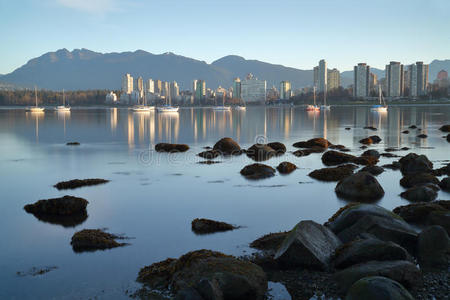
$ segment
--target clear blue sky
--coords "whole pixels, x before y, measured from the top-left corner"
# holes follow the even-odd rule
[[[154,53],[172,52],[205,61],[209,63],[223,56],[231,54],[240,55],[248,59],[256,59],[298,68],[311,69],[321,58],[325,58],[331,68],[336,67],[341,70],[350,70],[357,62],[365,62],[374,67],[383,68],[389,60],[397,60],[407,64],[420,59],[427,63],[434,59],[450,59],[450,0],[444,0],[286,0],[282,1],[250,0],[43,0],[0,0],[0,74],[5,74],[24,64],[30,59],[61,48],[73,49],[84,48],[100,52],[120,52],[141,49]]]

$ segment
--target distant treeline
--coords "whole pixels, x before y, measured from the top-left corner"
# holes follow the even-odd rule
[[[65,93],[66,105],[100,105],[105,103],[106,95],[110,91],[104,90],[85,90],[83,91],[66,91]],[[0,91],[0,105],[18,105],[20,106],[35,105],[35,95],[34,90],[15,90],[13,91]],[[38,101],[39,105],[62,105],[63,97],[63,93],[54,91],[44,90],[38,90],[37,93]]]

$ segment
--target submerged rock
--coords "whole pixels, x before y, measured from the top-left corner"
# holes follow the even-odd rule
[[[232,230],[239,228],[235,226],[224,222],[221,222],[208,219],[200,218],[202,219],[196,218],[191,223],[193,233],[194,232],[197,234],[207,234],[216,232],[220,232]]]
[[[411,188],[410,188],[404,192],[403,192],[399,195],[403,198],[413,202],[428,202],[432,201],[436,199],[438,195],[437,191],[429,187],[425,186],[415,186]]]
[[[241,175],[242,175],[248,179],[252,179],[252,180],[268,178],[274,176],[275,176],[275,169],[269,166],[262,164],[256,163],[254,164],[248,165],[246,166],[240,171]]]
[[[345,300],[362,300],[360,299],[369,300],[414,300],[410,293],[398,282],[385,277],[379,276],[368,276],[370,277],[365,277],[355,282],[351,287],[346,295]]]
[[[163,143],[159,143],[155,145],[155,151],[160,152],[185,152],[189,150],[189,146],[185,144],[177,144]]]
[[[67,142],[66,145],[69,146],[78,146],[81,144],[78,142]]]
[[[25,205],[24,208],[26,212],[38,215],[56,215],[65,216],[83,213],[86,212],[86,207],[89,202],[85,199],[77,197],[67,195],[59,198],[48,199],[44,200],[40,200],[32,204]]]
[[[264,161],[269,159],[277,155],[277,152],[272,148],[267,145],[261,144],[253,144],[246,152],[247,156],[251,158],[256,161]]]
[[[207,159],[213,159],[219,156],[220,154],[220,152],[215,150],[209,150],[198,153],[198,156]]]
[[[410,188],[416,186],[424,185],[429,184],[439,184],[439,181],[437,177],[430,173],[415,173],[417,174],[413,174],[405,175],[400,181],[400,185],[405,188]]]
[[[384,172],[384,169],[382,167],[370,165],[361,169],[362,172],[367,172],[375,176],[376,176]]]
[[[142,282],[154,289],[169,289],[173,292],[189,289],[193,289],[205,299],[218,299],[213,296],[221,295],[225,299],[238,299],[263,300],[267,289],[267,279],[263,270],[258,266],[250,262],[239,260],[233,257],[218,252],[207,250],[198,250],[186,254],[177,259],[170,258],[165,260],[143,268],[139,271],[138,281]]]
[[[450,132],[450,124],[448,125],[444,125],[439,128],[440,131],[445,132]]]
[[[301,266],[317,269],[326,270],[330,268],[330,263],[331,257],[335,250],[341,243],[337,237],[326,227],[311,221],[301,221],[292,229],[279,248],[274,257],[277,262],[283,266],[291,268]]]
[[[283,143],[277,142],[272,142],[267,144],[267,146],[268,146],[276,151],[277,155],[280,155],[285,153],[286,151],[286,147]]]
[[[113,234],[107,233],[99,229],[85,229],[75,233],[72,237],[71,242],[72,247],[75,252],[91,251],[108,249],[128,245],[125,243],[119,243],[115,240],[124,238]]]
[[[296,170],[297,168],[298,167],[294,164],[289,162],[281,162],[277,167],[278,172],[282,174],[289,174]]]
[[[409,130],[405,130],[401,132],[404,134],[408,134],[411,132]]]
[[[446,270],[448,269],[449,257],[448,253],[450,249],[450,240],[446,230],[440,226],[432,226],[425,229],[419,234],[418,239],[418,260],[421,268],[426,269],[441,269]]]
[[[403,157],[399,160],[399,162],[401,166],[401,171],[404,175],[420,173],[431,173],[433,170],[433,165],[428,159],[425,155],[418,155],[414,153],[409,153],[409,154]]]
[[[377,129],[376,127],[370,126],[366,126],[362,128],[364,129],[368,129],[374,131],[378,130]]]
[[[416,137],[421,138],[423,139],[429,137],[425,134],[421,134]]]
[[[373,175],[367,172],[358,172],[339,181],[334,191],[341,197],[348,199],[357,199],[361,201],[368,200],[377,200],[384,196],[384,190]]]
[[[318,147],[326,149],[327,148],[331,145],[333,145],[327,139],[321,138],[314,138],[307,141],[303,141],[297,142],[293,144],[293,147],[300,148],[311,148]]]
[[[241,148],[238,143],[231,138],[227,137],[220,139],[214,146],[213,149],[220,152],[224,155],[239,155],[242,153]]]
[[[341,165],[336,167],[324,168],[315,170],[309,173],[308,175],[313,178],[318,180],[327,181],[338,181],[353,174],[355,169],[358,167],[352,164],[344,164],[346,165]]]
[[[92,178],[94,179],[81,179],[83,180],[77,179],[60,182],[53,186],[59,190],[69,189],[73,189],[85,186],[89,186],[103,184],[109,182],[109,180],[102,179],[96,178]]]
[[[323,154],[321,159],[324,164],[328,166],[337,165],[351,162],[355,157],[355,156],[332,150],[331,150],[329,151],[328,151]]]

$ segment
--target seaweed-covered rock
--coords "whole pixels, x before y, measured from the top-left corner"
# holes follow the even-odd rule
[[[404,175],[420,173],[431,173],[433,170],[433,165],[428,159],[425,155],[418,155],[414,153],[409,153],[409,154],[403,157],[399,160],[399,162],[401,166],[401,171]]]
[[[72,196],[66,195],[59,198],[55,198],[43,200],[38,201],[33,204],[29,204],[24,206],[25,211],[37,215],[56,215],[65,216],[83,213],[86,212],[86,207],[89,202],[85,199]]]
[[[274,257],[276,261],[285,267],[293,267],[302,266],[317,269],[326,270],[330,268],[330,263],[331,257],[335,250],[341,243],[334,233],[324,226],[311,221],[301,221],[292,229],[279,248]]]
[[[435,190],[429,187],[425,186],[414,186],[403,192],[399,195],[403,198],[413,202],[428,202],[432,201],[436,199],[438,194]]]
[[[450,132],[450,124],[446,125],[444,125],[439,128],[440,131],[445,132]]]
[[[430,173],[415,173],[417,174],[413,174],[405,175],[400,181],[400,185],[405,188],[410,188],[416,186],[424,185],[429,184],[439,184],[439,181],[437,177]]]
[[[235,226],[224,222],[221,222],[208,219],[200,218],[195,218],[191,223],[192,231],[196,233],[197,234],[205,234],[217,232],[227,231],[236,229],[239,228]]]
[[[369,277],[365,277],[355,282],[351,287],[346,295],[345,300],[362,300],[360,299],[369,300],[414,300],[410,293],[399,283],[395,281],[385,277],[379,276],[371,276]]]
[[[371,165],[369,165],[361,169],[362,172],[367,172],[375,176],[376,176],[384,172],[384,169],[382,167]]]
[[[429,222],[429,217],[432,212],[445,212],[449,210],[439,204],[442,201],[436,201],[429,203],[415,203],[407,205],[394,208],[393,212],[403,218],[405,221],[413,223],[421,223],[425,224]]]
[[[380,276],[389,278],[402,284],[407,288],[414,288],[421,287],[423,283],[422,275],[419,269],[412,263],[408,261],[397,260],[395,261],[373,261],[352,266],[334,274],[333,277],[343,291],[347,291],[353,284],[364,277],[375,276]]]
[[[286,147],[283,143],[279,142],[272,142],[267,144],[267,146],[268,146],[276,151],[277,155],[280,155],[285,153],[286,151]]]
[[[296,170],[297,168],[298,167],[294,164],[286,161],[285,162],[281,162],[277,167],[278,172],[282,174],[289,174]]]
[[[256,161],[264,161],[269,159],[277,155],[277,152],[272,148],[267,145],[261,144],[253,144],[246,152],[247,156],[251,158]]]
[[[225,155],[238,155],[242,153],[241,148],[238,143],[231,138],[227,137],[220,139],[214,146],[213,149],[214,150],[218,151]]]
[[[368,150],[364,152],[363,152],[361,156],[370,156],[374,157],[378,159],[380,157],[380,153],[376,150]]]
[[[326,149],[327,148],[331,145],[333,145],[327,139],[321,138],[314,138],[307,141],[302,141],[294,143],[293,146],[297,148],[311,148],[318,147]]]
[[[400,260],[408,260],[409,256],[408,252],[400,246],[390,241],[386,242],[375,238],[367,238],[363,239],[358,239],[340,246],[336,251],[333,260],[334,267],[338,269],[346,268],[353,265],[370,261]]]
[[[163,143],[159,143],[155,145],[155,151],[160,152],[185,152],[189,150],[189,146],[185,144],[179,144]]]
[[[352,164],[344,164],[346,165],[342,165],[334,167],[318,169],[311,172],[308,175],[313,178],[318,180],[325,181],[338,181],[353,174],[355,169],[358,167]]]
[[[75,233],[72,237],[71,242],[72,247],[75,252],[91,251],[108,249],[123,246],[127,243],[118,243],[115,239],[122,239],[122,237],[102,231],[101,229],[85,229]]]
[[[168,259],[143,268],[139,271],[138,281],[142,282],[154,289],[169,289],[173,292],[181,291],[187,289],[193,288],[203,297],[210,295],[211,290],[210,287],[214,287],[219,295],[223,295],[223,299],[237,299],[262,300],[267,290],[267,279],[263,270],[258,266],[250,262],[236,259],[236,258],[218,252],[207,250],[197,250],[186,254],[177,259]]]
[[[262,164],[256,163],[254,164],[248,165],[246,166],[240,171],[241,175],[242,175],[248,179],[256,180],[257,179],[262,179],[271,177],[275,175],[275,169],[269,166]]]
[[[213,159],[219,156],[220,154],[220,152],[215,150],[209,150],[198,153],[198,156],[207,159]]]
[[[251,243],[250,242],[250,247],[253,248],[261,250],[277,250],[280,246],[289,233],[290,232],[279,232],[277,233],[270,233],[263,236],[255,240]]]
[[[449,261],[448,251],[450,250],[450,240],[446,230],[440,226],[432,226],[425,229],[419,234],[418,239],[418,260],[421,268],[426,269],[442,269],[447,270]]]
[[[348,199],[357,199],[361,201],[366,201],[377,200],[384,196],[384,190],[373,175],[367,172],[358,172],[339,181],[334,191],[341,197]]]
[[[94,179],[81,179],[83,180],[77,179],[67,181],[59,182],[53,186],[59,190],[72,189],[73,189],[85,186],[90,186],[102,184],[109,182],[109,180],[102,179],[96,178],[92,178]]]
[[[355,156],[348,154],[347,154],[333,150],[329,150],[331,151],[328,151],[323,154],[321,159],[324,164],[328,166],[337,165],[351,162],[355,157]]]
[[[447,178],[443,178],[439,184],[439,186],[442,190],[446,191],[450,191],[450,177],[445,177]]]

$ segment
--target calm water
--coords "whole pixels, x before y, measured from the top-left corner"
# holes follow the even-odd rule
[[[298,158],[289,153],[265,162],[274,167],[285,160],[295,163],[300,169],[287,176],[278,176],[260,181],[248,181],[239,174],[240,169],[253,161],[244,156],[221,160],[221,164],[203,165],[195,155],[225,136],[231,137],[247,148],[255,142],[278,141],[285,143],[290,151],[294,142],[315,137],[325,137],[334,143],[346,145],[355,154],[360,154],[358,139],[377,133],[383,142],[370,148],[382,150],[387,147],[412,147],[411,151],[425,154],[439,167],[449,156],[450,145],[437,129],[444,123],[450,123],[450,106],[396,106],[386,114],[371,113],[368,107],[337,107],[326,113],[309,114],[302,108],[273,108],[251,107],[245,112],[214,112],[209,109],[181,109],[179,114],[134,114],[126,109],[73,109],[71,113],[62,114],[50,111],[36,115],[20,109],[0,109],[0,187],[2,192],[0,203],[0,298],[127,298],[125,291],[138,287],[135,279],[140,268],[168,257],[177,257],[191,250],[206,248],[237,255],[249,253],[248,243],[265,233],[287,230],[301,220],[311,219],[322,223],[346,202],[337,198],[334,192],[335,183],[321,183],[306,176],[310,171],[323,166],[319,154]],[[42,199],[62,196],[67,194],[85,198],[89,201],[87,221],[74,227],[65,227],[40,221],[23,210],[24,205]],[[74,253],[70,245],[72,233],[85,228],[106,228],[113,233],[123,233],[132,238],[130,246],[105,251]],[[390,209],[407,202],[398,196],[402,189],[399,185],[400,173],[389,170],[377,177],[387,193],[377,204]],[[190,221],[197,217],[210,218],[244,226],[244,228],[230,232],[199,236],[191,232]],[[108,184],[59,192],[51,186],[62,180],[94,177],[110,179]],[[189,143],[191,151],[176,155],[158,154],[152,150],[157,142]],[[56,270],[41,276],[17,276],[15,272],[43,266],[58,266]],[[408,135],[400,133],[411,124],[417,124],[430,138],[418,139],[414,130]],[[82,146],[72,147],[64,145],[69,141],[79,141]],[[368,125],[379,128],[377,132],[363,130]],[[440,199],[448,199],[450,195],[440,192]],[[395,160],[382,158],[380,165]]]

